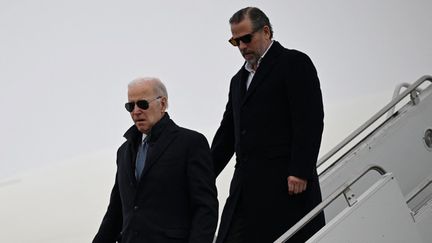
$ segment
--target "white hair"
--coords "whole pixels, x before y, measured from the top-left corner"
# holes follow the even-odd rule
[[[168,94],[167,90],[165,86],[159,78],[153,77],[140,77],[133,80],[128,84],[128,88],[130,88],[133,86],[143,84],[149,82],[153,83],[152,84],[154,93],[158,96],[166,97],[168,100]]]

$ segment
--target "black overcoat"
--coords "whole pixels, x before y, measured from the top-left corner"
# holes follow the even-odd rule
[[[148,157],[140,180],[135,179],[134,167],[137,148],[142,135],[134,125],[125,134],[126,141],[119,149],[117,153],[117,173],[108,208],[101,225],[99,231],[93,241],[95,243],[109,243],[118,240],[123,243],[212,243],[217,223],[218,206],[214,172],[208,143],[203,134],[177,126],[166,114],[152,129],[149,139]]]
[[[315,67],[307,55],[299,51],[286,49],[275,41],[262,60],[247,91],[244,89],[248,73],[243,66],[231,80],[228,101],[220,126],[213,140],[211,149],[217,176],[236,153],[235,171],[231,182],[230,193],[224,208],[217,243],[223,242],[228,231],[235,209],[240,208],[245,217],[247,237],[245,242],[269,243],[274,241],[321,201],[321,195],[316,168],[316,164],[323,128],[323,105],[319,81]],[[303,194],[288,196],[287,177],[291,175],[309,180],[307,189]],[[302,242],[324,224],[324,215],[322,213],[290,242]]]

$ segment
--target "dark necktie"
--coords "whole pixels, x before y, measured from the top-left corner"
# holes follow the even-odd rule
[[[135,171],[136,179],[139,180],[140,178],[145,165],[145,162],[148,148],[147,143],[147,138],[145,138],[139,147],[136,159],[136,166]]]

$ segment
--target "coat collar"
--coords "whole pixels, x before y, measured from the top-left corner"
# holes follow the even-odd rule
[[[161,119],[153,126],[149,134],[147,135],[149,136],[148,141],[151,142],[155,142],[160,136],[162,132],[166,126],[171,120],[168,113],[165,113]],[[124,135],[125,138],[133,144],[138,144],[142,137],[142,133],[139,131],[135,125],[133,125],[128,129]]]
[[[165,113],[161,120],[156,123],[151,130],[149,134],[148,143],[149,148],[148,149],[146,161],[141,177],[143,178],[153,165],[155,164],[166,149],[169,144],[173,141],[176,136],[175,135],[178,130],[178,126],[172,121],[167,113]],[[129,174],[132,181],[136,183],[134,171],[137,148],[138,145],[141,140],[142,134],[136,127],[134,124],[133,126],[128,129],[124,136],[127,140],[129,144],[129,151],[126,155],[131,163]]]

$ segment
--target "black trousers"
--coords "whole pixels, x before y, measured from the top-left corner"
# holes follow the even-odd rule
[[[248,238],[246,234],[247,223],[245,217],[244,212],[240,206],[239,208],[240,203],[238,203],[233,215],[227,235],[224,241],[222,242],[227,243],[246,243],[246,239]]]

